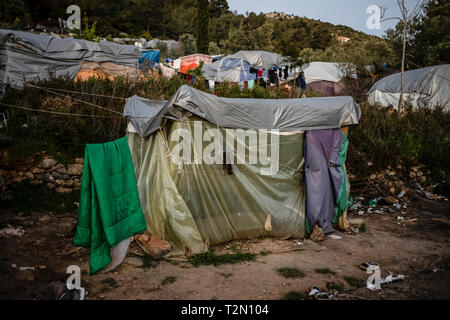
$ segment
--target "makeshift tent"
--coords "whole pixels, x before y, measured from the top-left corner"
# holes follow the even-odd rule
[[[236,239],[264,236],[285,237],[301,237],[305,235],[306,218],[309,212],[304,200],[315,195],[305,194],[304,168],[305,164],[304,142],[306,130],[327,130],[334,132],[343,132],[340,128],[359,123],[360,109],[351,97],[288,99],[244,99],[222,98],[183,85],[167,103],[150,100],[135,96],[128,98],[123,113],[131,119],[127,135],[136,174],[140,200],[149,231],[166,240],[172,241],[178,249],[189,248],[195,253],[204,252],[210,244]],[[326,153],[335,152],[329,149],[338,146],[341,161],[330,161],[341,174],[336,180],[322,167],[316,170],[311,165],[307,166],[317,174],[332,180],[322,189],[338,186],[340,192],[342,181],[346,181],[343,151],[338,141],[345,141],[343,135],[340,140],[324,141],[323,146]],[[332,189],[330,198],[335,204],[319,214],[333,221],[345,213],[346,207],[342,195],[334,195]],[[265,144],[267,161],[240,161],[234,150],[241,148],[249,158],[252,151]],[[199,161],[212,144],[220,150],[215,155],[226,163]],[[189,162],[178,162],[180,141],[186,146]],[[313,179],[306,185],[314,190],[323,179]],[[232,128],[237,129],[231,143],[225,138]],[[204,139],[212,129],[220,133],[212,139]],[[260,129],[256,141],[248,136],[254,129]],[[311,202],[313,206],[321,205],[321,194]],[[268,170],[273,163],[279,170]],[[309,161],[314,161],[314,153],[310,153]],[[318,223],[320,227],[325,226],[322,218]],[[179,141],[181,133],[188,134]],[[196,143],[196,136],[200,138],[200,144]]]
[[[139,64],[142,64],[144,58],[150,61],[153,67],[156,63],[159,63],[160,61],[160,50],[149,50],[151,51],[146,51],[142,52],[142,57],[139,57],[138,62],[139,60]]]
[[[321,93],[325,96],[334,96],[340,93],[345,87],[345,74],[341,69],[338,63],[324,62],[311,62],[304,70],[304,74],[306,83],[308,87],[317,91]]]
[[[268,70],[274,67],[281,67],[285,66],[289,64],[285,57],[281,56],[280,54],[263,51],[239,51],[235,53],[227,56],[226,58],[237,59],[241,59],[248,62],[251,66],[260,68]]]
[[[250,72],[250,64],[242,59],[234,59],[226,57],[211,64],[204,65],[202,69],[203,74],[206,80],[209,80],[218,82],[222,82],[226,81],[231,82],[237,82],[255,80],[256,78],[256,74]]]
[[[160,63],[156,65],[157,67],[157,69],[161,70],[163,77],[171,79],[169,78],[171,78],[176,74],[176,70],[173,68],[165,65],[161,63]]]
[[[189,71],[194,69],[198,67],[200,65],[192,61],[192,63],[182,63],[180,68],[179,71],[180,72],[184,74],[188,74]]]
[[[414,108],[419,108],[441,106],[448,112],[450,109],[450,64],[444,64],[404,72],[404,101],[409,101]],[[401,73],[397,73],[381,79],[374,84],[368,93],[368,101],[371,103],[378,103],[384,106],[392,106],[397,110],[401,89]]]
[[[106,41],[94,42],[69,38],[61,38],[54,36],[18,31],[0,29],[0,88],[2,92],[6,84],[21,87],[24,82],[39,79],[47,79],[50,73],[57,77],[66,76],[74,78],[82,67],[85,61],[91,64],[86,68],[93,69],[95,65],[104,72],[108,71],[114,74],[115,70],[112,66],[118,66],[119,74],[127,73],[137,68],[137,60],[141,53],[138,47],[130,45],[122,45]]]
[[[184,73],[182,74],[187,74],[189,70],[192,70],[198,67],[202,61],[205,65],[212,63],[212,59],[211,56],[203,54],[194,54],[192,55],[184,56],[180,58],[180,63],[179,72]]]

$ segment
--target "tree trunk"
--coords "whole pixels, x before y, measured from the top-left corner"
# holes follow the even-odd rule
[[[402,53],[401,72],[401,91],[399,100],[398,109],[401,114],[402,111],[402,107],[404,91],[404,76],[405,58],[406,46],[407,26],[407,21],[404,21],[403,36],[403,44]]]

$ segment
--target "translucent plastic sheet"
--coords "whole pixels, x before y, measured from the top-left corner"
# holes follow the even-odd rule
[[[193,127],[200,125],[201,135],[208,129],[217,128],[208,122],[193,118],[183,122],[174,122],[170,125],[167,140],[161,130],[147,138],[142,138],[136,133],[128,133],[129,144],[135,166],[142,206],[150,231],[167,240],[173,241],[178,247],[185,245],[194,252],[203,252],[208,245],[235,239],[248,239],[262,236],[287,237],[304,237],[305,229],[305,198],[302,172],[304,163],[303,152],[303,132],[294,132],[277,134],[279,141],[278,171],[272,175],[261,174],[262,170],[267,169],[268,164],[258,160],[256,164],[250,164],[249,150],[257,146],[250,138],[236,136],[234,140],[234,151],[243,146],[246,156],[245,164],[236,164],[236,157],[230,169],[221,164],[189,163],[180,163],[174,160],[174,149],[181,139],[176,136],[182,128],[193,136],[199,131]],[[271,156],[272,133],[267,133],[267,143],[268,155]],[[192,160],[194,160],[194,138],[189,145],[191,149]],[[201,145],[203,151],[213,142],[204,142]],[[225,156],[231,158],[229,145]],[[226,138],[226,130],[221,128],[220,132]]]

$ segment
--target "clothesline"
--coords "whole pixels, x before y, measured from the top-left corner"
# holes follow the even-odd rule
[[[109,109],[105,107],[100,106],[96,104],[92,103],[65,95],[61,94],[45,88],[33,85],[27,84],[25,85],[31,87],[32,87],[51,93],[59,96],[66,97],[67,97],[75,101],[82,103],[99,108],[103,110],[108,111],[113,113],[122,115],[122,113],[114,110]]]
[[[45,89],[63,92],[79,94],[95,96],[107,98],[116,99],[126,100],[128,98],[123,97],[119,97],[115,96],[107,95],[92,93],[85,92],[72,90],[44,87],[28,84],[24,84],[27,86],[36,88],[41,89]]]

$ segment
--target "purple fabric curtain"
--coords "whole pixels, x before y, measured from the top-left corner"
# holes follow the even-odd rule
[[[340,128],[336,129],[331,129],[307,131],[305,137],[305,173],[306,195],[306,219],[311,232],[315,224],[318,224],[325,234],[334,232],[333,224],[332,222],[335,212],[336,203],[343,177],[342,171],[340,169],[340,163],[339,154],[343,138],[343,134]]]

